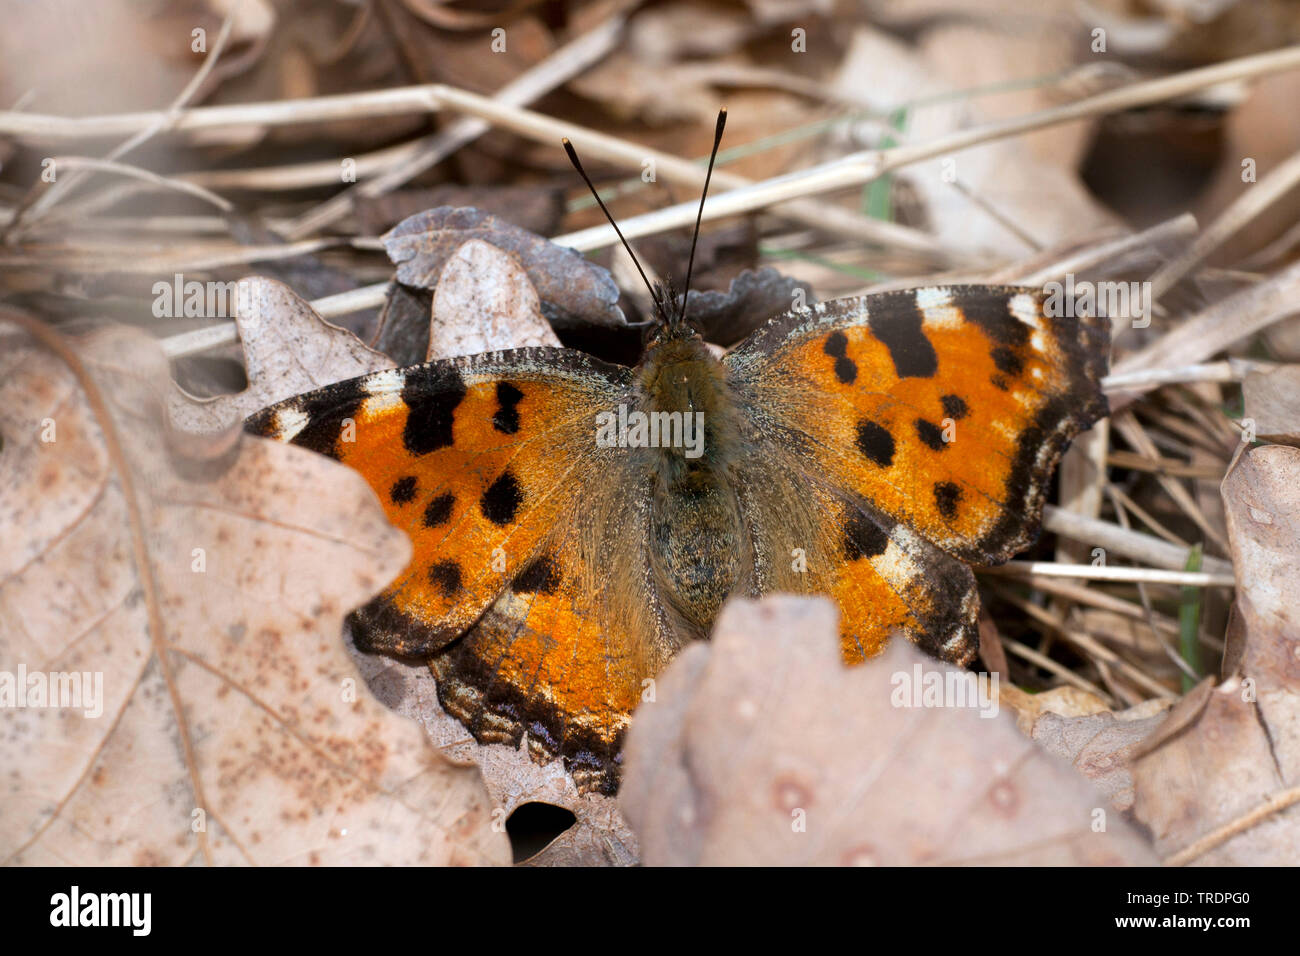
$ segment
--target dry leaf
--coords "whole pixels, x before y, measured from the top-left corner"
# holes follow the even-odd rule
[[[1224,501],[1237,585],[1237,606],[1247,638],[1239,669],[1255,682],[1261,721],[1275,747],[1276,763],[1291,786],[1300,783],[1300,630],[1293,601],[1300,588],[1300,450],[1283,446],[1250,448],[1237,459],[1224,481]]]
[[[0,98],[8,105],[30,90],[38,91],[41,110],[52,114],[89,115],[119,111],[165,108],[182,91],[203,62],[203,53],[192,50],[191,30],[202,29],[208,49],[215,41],[231,5],[221,0],[179,0],[145,9],[130,0],[106,0],[90,5],[71,0],[48,0],[39,4],[5,4],[5,29],[0,32]],[[276,12],[269,0],[250,0],[237,7],[227,51],[199,93],[198,100],[224,76],[234,75],[259,58],[276,25]]]
[[[459,762],[473,762],[480,767],[496,816],[506,820],[520,807],[529,803],[543,803],[563,808],[574,814],[575,823],[536,855],[525,861],[529,865],[627,866],[640,861],[637,840],[623,816],[615,799],[598,793],[580,794],[560,759],[542,766],[532,760],[523,741],[518,749],[504,744],[479,745],[462,724],[443,710],[436,695],[436,681],[427,667],[415,666],[378,655],[356,654],[356,662],[373,693],[392,710],[421,722],[433,743],[448,757]]]
[[[1115,808],[1127,812],[1134,804],[1134,787],[1131,768],[1132,759],[1140,743],[1165,721],[1165,709],[1173,701],[1153,700],[1121,713],[1100,712],[1071,716],[1045,710],[1034,725],[1030,736],[1049,752],[1070,762],[1079,771],[1094,781],[1110,799]],[[1153,708],[1146,705],[1156,705],[1155,713],[1150,712]]]
[[[1254,423],[1255,434],[1259,439],[1291,445],[1300,445],[1300,365],[1286,365],[1268,372],[1253,372],[1247,375],[1242,386],[1244,402],[1243,426],[1248,420]]]
[[[5,325],[0,374],[0,519],[7,545],[0,556],[0,683],[26,669],[29,695],[33,675],[76,674],[98,700],[62,710],[28,704],[0,708],[0,861],[27,864],[501,863],[509,859],[505,838],[491,829],[490,808],[476,771],[448,764],[430,745],[417,725],[386,710],[367,693],[341,642],[343,615],[376,593],[407,561],[410,549],[359,476],[323,457],[237,433],[197,439],[164,428],[165,359],[148,337],[122,328],[102,329],[76,344],[79,360],[58,355]]]
[[[1104,700],[1091,692],[1069,685],[1062,686],[1037,693],[1029,693],[1009,684],[1000,687],[1000,702],[1010,707],[1016,718],[1019,729],[1028,736],[1032,736],[1034,727],[1044,714],[1051,713],[1065,717],[1077,717],[1106,712],[1109,708]]]
[[[619,291],[608,271],[573,250],[560,247],[517,226],[472,208],[440,207],[406,219],[382,238],[389,257],[397,267],[397,281],[409,286],[433,288],[448,259],[469,239],[480,239],[517,255],[544,304],[543,310],[550,322],[558,327],[592,324],[620,328],[627,324],[618,305]]]
[[[717,116],[719,98],[696,69],[691,69],[689,64],[665,65],[661,63],[649,63],[626,52],[616,51],[572,81],[570,85],[579,95],[593,99],[607,108],[615,118],[625,122],[634,118],[645,123],[668,126],[674,124],[704,125]]]
[[[390,358],[397,367],[419,364],[427,357],[432,310],[432,294],[429,290],[413,288],[392,280],[388,285],[384,302],[378,318],[378,330],[373,341],[374,346]]]
[[[560,342],[542,315],[538,296],[527,275],[515,257],[487,242],[475,239],[464,243],[448,258],[434,290],[428,352],[429,360],[528,346],[559,346]]]
[[[1268,799],[1300,785],[1300,633],[1293,608],[1294,595],[1300,592],[1300,449],[1269,445],[1242,452],[1224,480],[1223,493],[1237,586],[1236,616],[1245,636],[1237,672],[1215,688],[1209,680],[1183,699],[1143,747],[1134,769],[1137,817],[1149,826],[1161,855],[1205,865],[1287,865],[1300,858],[1300,806],[1270,804]]]
[[[745,270],[733,279],[727,292],[691,290],[687,312],[693,326],[698,329],[707,341],[726,346],[736,343],[771,319],[788,311],[802,303],[809,309],[816,300],[812,288],[808,283],[782,274],[769,266],[758,270]],[[681,295],[676,298],[677,309],[681,307]]]
[[[394,366],[386,356],[368,347],[349,331],[325,321],[307,303],[278,281],[257,277],[240,280],[240,302],[245,305],[236,311],[235,320],[243,347],[249,387],[238,394],[199,399],[174,386],[168,402],[173,424],[188,431],[209,432],[231,428],[254,412],[288,398],[337,382]]]
[[[711,642],[688,647],[658,679],[657,701],[639,707],[628,735],[621,803],[639,838],[646,864],[757,865],[786,864],[1087,864],[1152,863],[1150,848],[1134,829],[1104,809],[1105,799],[1093,786],[1021,735],[1008,714],[986,719],[970,707],[918,708],[892,705],[891,698],[919,672],[958,674],[902,641],[893,641],[879,658],[852,669],[841,664],[836,611],[828,600],[778,596],[758,602],[734,601],[724,610]],[[1105,820],[1105,832],[1093,832],[1097,820]]]
[[[945,96],[952,88],[995,87],[1033,75],[1048,75],[1069,65],[1069,32],[1009,30],[958,16],[944,23],[928,25],[914,47],[874,27],[857,27],[831,86],[841,98],[862,102],[885,116],[901,108],[902,141],[912,143],[937,140],[956,131],[1054,105],[1047,90],[1034,88],[972,98]],[[921,200],[922,218],[949,249],[1018,257],[1039,247],[1065,241],[1119,222],[1084,188],[1075,165],[1089,139],[1089,122],[1055,126],[1023,137],[999,140],[916,164],[896,174]],[[942,98],[918,110],[903,105],[931,97]]]
[[[463,186],[455,184],[444,184],[429,188],[410,188],[379,196],[359,196],[356,202],[356,213],[362,233],[372,235],[385,231],[405,218],[439,206],[473,206],[488,214],[499,217],[533,233],[547,235],[557,231],[564,216],[564,198],[562,190],[534,185],[522,186]]]

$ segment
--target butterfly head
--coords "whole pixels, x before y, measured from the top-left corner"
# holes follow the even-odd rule
[[[648,324],[647,345],[668,340],[700,337],[687,312],[685,297],[680,295],[670,280],[666,280],[655,285],[655,300],[652,319]]]
[[[694,257],[697,245],[705,200],[725,125],[727,112],[724,106],[720,111],[716,122],[714,139],[695,223],[681,304],[677,306],[678,297],[670,284],[665,282],[652,284],[634,253],[581,164],[574,148],[567,138],[562,140],[564,148],[571,162],[590,190],[597,203],[627,251],[651,295],[654,304],[652,330],[646,345],[665,340],[699,338],[698,332],[688,324],[686,315]]]

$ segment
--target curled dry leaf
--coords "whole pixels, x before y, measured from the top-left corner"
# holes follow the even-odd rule
[[[1187,695],[1142,747],[1135,765],[1136,816],[1150,827],[1159,852],[1179,862],[1213,865],[1287,865],[1300,858],[1300,740],[1300,633],[1292,605],[1300,584],[1300,449],[1267,445],[1240,454],[1222,486],[1237,587],[1236,617],[1245,637],[1236,672],[1216,687],[1208,680]]]
[[[1247,375],[1242,385],[1244,402],[1243,426],[1248,419],[1254,426],[1255,436],[1263,440],[1290,445],[1300,445],[1300,365],[1286,365],[1268,372],[1253,372]]]
[[[49,347],[38,346],[9,323],[0,328],[0,521],[7,545],[0,554],[0,692],[26,694],[26,706],[0,707],[0,861],[29,864],[501,863],[509,859],[505,838],[491,828],[490,807],[476,771],[450,764],[429,744],[419,726],[384,709],[363,686],[340,638],[344,614],[376,593],[407,561],[410,549],[361,478],[325,458],[236,432],[197,439],[164,427],[165,359],[149,338],[123,328],[105,328],[70,347],[30,322]],[[34,695],[49,675],[62,675],[65,708],[41,706]]]
[[[405,285],[428,289],[434,287],[448,259],[469,239],[481,239],[518,257],[543,304],[543,312],[552,324],[561,328],[592,324],[610,327],[623,327],[626,323],[618,303],[619,291],[608,271],[573,250],[561,247],[506,221],[472,208],[441,207],[407,218],[382,238],[389,256],[397,268],[397,280]]]
[[[793,277],[784,275],[769,266],[756,270],[744,270],[733,279],[727,292],[713,291],[691,291],[688,310],[692,323],[709,342],[725,346],[734,344],[771,319],[801,305],[809,307],[816,301],[810,284]],[[676,298],[676,307],[681,308],[681,295]]]
[[[1164,722],[1169,702],[1165,700],[1152,700],[1120,713],[1102,712],[1067,716],[1048,710],[1043,712],[1034,723],[1030,736],[1049,752],[1068,761],[1079,771],[1094,781],[1110,799],[1113,806],[1122,811],[1128,812],[1135,803],[1131,764],[1139,744]]]
[[[1091,784],[1021,735],[1007,713],[984,719],[976,708],[894,706],[893,699],[919,675],[959,675],[903,641],[893,641],[879,658],[852,669],[841,664],[836,611],[828,600],[777,596],[758,602],[734,601],[724,610],[710,643],[688,647],[659,678],[655,702],[640,706],[629,733],[621,803],[639,838],[646,864],[1146,864],[1155,860],[1143,838],[1121,819],[1106,819],[1105,799]],[[1106,820],[1104,832],[1093,831],[1097,820]]]
[[[473,206],[490,215],[503,216],[520,227],[537,234],[551,234],[558,230],[565,213],[563,189],[537,185],[519,186],[497,185],[463,185],[447,183],[428,188],[414,187],[379,196],[359,196],[356,201],[356,215],[363,235],[373,235],[387,230],[405,218],[439,206]]]
[[[278,281],[252,276],[239,281],[239,308],[235,310],[235,320],[243,348],[249,386],[244,392],[207,399],[196,398],[173,385],[168,401],[172,422],[186,431],[211,432],[229,429],[254,412],[288,398],[336,382],[394,366],[386,356],[370,348],[349,331],[325,321],[307,303]]]
[[[514,256],[482,240],[471,240],[462,244],[446,262],[434,292],[428,354],[430,360],[526,346],[559,346],[560,341],[542,315],[538,295],[524,270]]]

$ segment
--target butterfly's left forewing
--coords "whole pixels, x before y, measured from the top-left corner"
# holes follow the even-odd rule
[[[395,582],[350,619],[359,647],[432,659],[441,701],[482,741],[519,741],[526,732],[538,758],[563,756],[572,768],[587,769],[587,786],[608,789],[623,728],[645,680],[670,654],[659,606],[645,573],[647,535],[644,478],[635,474],[636,456],[597,443],[596,416],[627,400],[628,371],[563,349],[537,348],[491,353],[376,373],[291,399],[249,418],[248,430],[331,455],[360,472],[378,495],[390,520],[411,537],[414,557]]]

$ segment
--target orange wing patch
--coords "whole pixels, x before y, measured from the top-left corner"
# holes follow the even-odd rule
[[[438,679],[438,695],[445,709],[462,721],[480,742],[517,745],[525,736],[532,756],[541,763],[561,755],[580,790],[615,793],[623,736],[646,679],[653,677],[668,657],[644,654],[645,642],[626,625],[600,612],[602,593],[588,591],[573,548],[559,548],[546,554],[513,581],[465,637],[434,656],[429,663]]]
[[[380,498],[391,522],[412,537],[414,559],[391,586],[353,618],[358,643],[366,648],[406,656],[426,656],[468,629],[516,575],[528,567],[541,543],[573,507],[573,487],[602,471],[592,433],[595,411],[616,400],[627,372],[562,350],[525,349],[381,372],[335,385],[263,411],[249,421],[249,430],[327,453],[360,471]]]
[[[1017,288],[953,287],[902,291],[828,303],[763,329],[725,359],[750,406],[761,410],[767,432],[800,459],[811,474],[826,474],[833,485],[869,501],[892,521],[906,525],[950,554],[975,563],[999,563],[1025,547],[1036,536],[1047,480],[1070,438],[1107,412],[1099,382],[1105,368],[1109,329],[1106,319],[1047,317],[1041,293]]]
[[[972,660],[978,648],[978,593],[970,567],[947,555],[902,525],[894,524],[863,502],[828,513],[828,533],[835,534],[840,546],[839,560],[834,566],[833,579],[828,591],[840,607],[842,649],[847,662],[858,663],[881,651],[888,638],[897,632],[938,658],[964,665]]]

